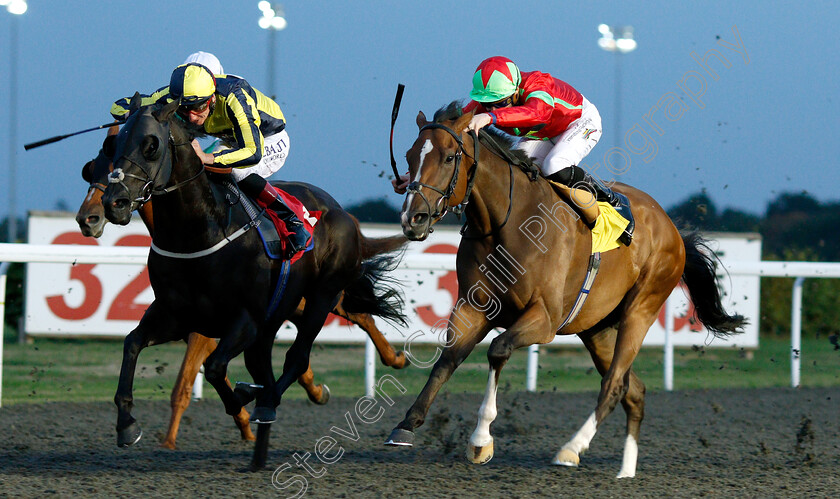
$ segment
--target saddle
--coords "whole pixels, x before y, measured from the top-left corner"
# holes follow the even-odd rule
[[[633,217],[629,213],[630,208],[628,199],[622,194],[613,192],[622,200],[622,206],[617,208],[608,202],[597,200],[600,215],[591,228],[592,234],[592,254],[605,252],[619,247],[619,241],[628,244],[626,231]],[[548,180],[561,199],[566,199],[563,189],[567,188],[552,180]],[[583,218],[581,212],[573,203],[569,203],[571,207]],[[627,218],[628,214],[631,218]]]
[[[267,255],[270,259],[281,260],[286,257],[290,233],[284,221],[272,210],[262,208],[252,199],[243,192],[235,183],[225,178],[220,184],[224,188],[227,204],[232,205],[239,202],[251,220],[251,225],[257,229]],[[277,187],[272,186],[278,194],[295,213],[304,225],[305,230],[310,234],[309,242],[305,248],[292,256],[289,260],[292,264],[299,259],[306,252],[314,248],[314,228],[322,216],[320,211],[309,212],[297,198]]]

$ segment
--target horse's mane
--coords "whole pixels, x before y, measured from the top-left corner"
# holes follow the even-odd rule
[[[203,126],[199,125],[195,125],[185,120],[175,112],[169,120],[171,129],[177,130],[186,137],[190,141],[195,138],[201,138],[207,136]],[[150,105],[154,113],[158,113],[164,108],[165,104],[161,102],[150,104]]]
[[[507,162],[519,167],[534,181],[539,175],[539,166],[524,151],[515,148],[516,140],[509,135],[494,128],[484,127],[479,132],[479,141],[483,146],[488,148]],[[434,112],[433,123],[439,123],[457,119],[463,115],[463,102],[457,99]]]

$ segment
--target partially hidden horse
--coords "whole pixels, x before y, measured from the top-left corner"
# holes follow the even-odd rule
[[[201,365],[216,348],[216,340],[191,332],[187,340],[187,349],[170,397],[171,413],[168,429],[161,447],[175,449],[180,421],[190,402],[194,382]],[[82,176],[89,184],[88,193],[77,211],[76,220],[84,236],[97,238],[101,236],[107,221],[101,199],[113,167],[110,158],[113,154],[113,141],[116,136],[110,136],[105,142],[99,155],[83,167]],[[332,313],[357,325],[366,332],[374,344],[384,365],[400,370],[406,366],[406,357],[402,351],[396,352],[376,325],[370,313],[356,313],[345,311],[340,298]],[[328,403],[330,392],[328,385],[314,383],[314,374],[310,367],[298,380],[312,402],[321,405]],[[249,424],[249,413],[244,408],[233,418],[243,440],[255,440]],[[149,201],[141,206],[137,212],[151,235],[154,229],[152,210],[153,203]],[[291,319],[292,323],[303,314],[304,302],[302,300]],[[285,189],[285,182],[271,182],[276,187]],[[403,236],[394,239],[394,245],[400,244]]]
[[[407,154],[411,182],[402,208],[401,221],[405,235],[413,240],[423,240],[447,210],[465,207],[466,224],[456,258],[460,297],[449,318],[446,349],[434,366],[421,393],[386,441],[387,445],[412,446],[415,429],[422,425],[436,394],[473,349],[494,327],[505,330],[492,340],[487,355],[490,369],[484,399],[479,409],[477,425],[468,442],[466,456],[472,463],[488,463],[495,450],[489,426],[497,416],[496,394],[501,370],[515,349],[550,342],[558,334],[577,334],[589,352],[602,380],[596,407],[577,433],[559,449],[552,463],[576,467],[600,425],[620,401],[627,415],[624,454],[618,478],[635,476],[640,428],[643,417],[645,386],[631,367],[646,334],[671,291],[683,280],[694,304],[698,319],[716,336],[727,336],[745,324],[744,317],[725,313],[715,278],[715,262],[697,233],[681,235],[662,208],[648,194],[617,182],[613,188],[629,197],[635,216],[637,229],[631,245],[592,255],[591,234],[572,205],[562,198],[525,155],[513,149],[506,136],[481,130],[478,148],[473,134],[464,131],[473,113],[463,115],[461,104],[455,102],[437,112],[431,123],[421,111],[416,119],[420,134]],[[587,280],[591,286],[582,308],[576,305]]]
[[[152,247],[148,260],[149,278],[155,297],[137,327],[126,336],[116,401],[117,409],[117,444],[128,447],[139,439],[142,431],[131,413],[134,375],[138,353],[147,346],[180,339],[195,331],[220,341],[204,363],[206,378],[218,393],[228,414],[237,415],[246,403],[257,398],[250,420],[259,424],[251,469],[265,467],[271,424],[276,418],[276,409],[285,390],[308,369],[312,343],[341,296],[344,310],[369,314],[404,323],[401,299],[384,273],[398,262],[399,254],[389,253],[399,246],[394,238],[371,239],[362,236],[357,221],[324,191],[303,183],[287,183],[285,189],[320,217],[313,231],[314,249],[304,252],[294,264],[269,258],[252,219],[238,200],[225,198],[226,187],[212,182],[192,149],[189,133],[176,115],[178,103],[141,107],[138,94],[132,99],[130,116],[115,139],[114,168],[102,197],[106,217],[111,223],[128,224],[133,211],[154,196]],[[287,351],[281,376],[275,379],[270,360],[276,330],[304,301],[296,338]],[[229,360],[244,352],[245,364],[256,386],[248,390],[232,390],[225,380]]]

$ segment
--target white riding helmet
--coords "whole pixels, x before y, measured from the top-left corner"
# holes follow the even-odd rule
[[[200,64],[206,67],[215,75],[220,75],[225,74],[222,66],[218,58],[214,54],[206,52],[200,51],[194,53],[187,57],[183,64],[194,63]]]

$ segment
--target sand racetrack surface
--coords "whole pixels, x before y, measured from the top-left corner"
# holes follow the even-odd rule
[[[413,448],[386,448],[381,444],[412,402],[414,397],[396,397],[377,423],[361,423],[355,414],[356,399],[335,397],[324,407],[297,400],[282,403],[273,428],[267,470],[254,473],[244,471],[251,457],[252,444],[243,442],[215,395],[188,407],[175,452],[159,448],[170,415],[167,402],[136,400],[134,414],[145,432],[140,442],[128,450],[115,447],[116,408],[110,403],[70,403],[20,404],[0,408],[0,497],[63,496],[290,497],[301,491],[302,480],[294,475],[306,477],[306,497],[523,497],[573,495],[581,497],[837,497],[840,484],[840,388],[776,389],[660,392],[648,394],[636,478],[617,480],[624,438],[624,414],[620,405],[601,427],[578,468],[552,467],[550,460],[593,410],[597,394],[499,392],[499,415],[492,427],[497,455],[486,466],[471,465],[463,457],[467,441],[474,428],[481,395],[444,393],[436,400]],[[341,445],[321,454],[334,460],[326,465],[314,456],[316,441],[330,435]],[[310,473],[295,464],[295,457],[307,454]],[[272,485],[272,474],[279,468],[274,481],[287,487],[281,490]],[[352,419],[359,437],[355,436],[348,418]]]

